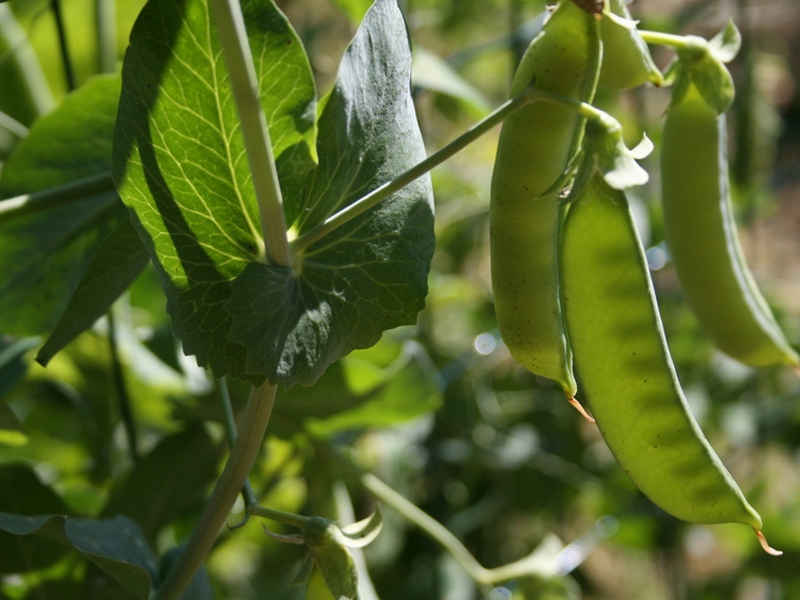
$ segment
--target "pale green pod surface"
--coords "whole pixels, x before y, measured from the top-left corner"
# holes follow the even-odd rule
[[[664,83],[663,75],[655,64],[647,46],[635,27],[628,28],[604,15],[601,21],[601,37],[603,45],[603,59],[598,86],[607,89],[626,89],[636,87],[648,81],[659,87]],[[633,20],[624,0],[609,0],[610,13],[629,21]]]
[[[741,362],[758,367],[780,364],[798,365],[798,355],[788,343],[757,286],[745,262],[738,238],[729,191],[725,118],[706,104],[694,86],[690,86],[684,98],[668,112],[663,135],[661,159],[665,237],[686,299],[702,326],[719,349]]]
[[[562,212],[558,195],[551,190],[563,175],[579,144],[583,120],[574,109],[549,102],[537,101],[510,116],[502,126],[491,186],[490,225],[492,280],[498,325],[503,339],[515,360],[531,372],[555,380],[570,398],[577,392],[568,343],[564,332],[559,287],[558,247]],[[591,15],[568,0],[560,3],[526,52],[512,84],[511,95],[519,94],[533,81],[535,88],[586,101],[593,98],[601,52],[598,24]]]
[[[707,441],[688,408],[667,347],[644,254],[625,195],[611,188],[596,174],[569,209],[565,223],[562,256],[563,292],[567,327],[582,388],[601,433],[622,468],[642,492],[666,512],[692,523],[744,523],[759,531],[763,523]]]

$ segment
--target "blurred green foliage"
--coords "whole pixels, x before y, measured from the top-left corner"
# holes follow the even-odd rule
[[[434,171],[437,242],[427,304],[416,326],[389,331],[375,348],[355,352],[332,366],[316,386],[280,393],[269,435],[250,481],[262,505],[337,519],[333,491],[336,482],[346,480],[357,515],[369,515],[376,502],[338,464],[334,454],[343,449],[457,535],[484,566],[495,567],[522,558],[553,536],[567,546],[560,575],[550,580],[517,580],[484,596],[440,547],[385,506],[383,532],[364,552],[373,584],[382,600],[488,598],[650,600],[778,599],[800,597],[800,578],[795,567],[800,553],[800,379],[788,369],[750,370],[714,351],[685,305],[662,247],[656,155],[645,161],[652,183],[635,193],[670,348],[692,408],[715,448],[764,518],[770,544],[786,552],[780,560],[763,555],[750,531],[737,526],[692,527],[657,510],[624,476],[595,429],[578,416],[555,386],[514,365],[495,330],[488,265],[488,191],[496,141],[492,133]],[[0,337],[0,480],[0,512],[102,518],[123,514],[137,522],[151,551],[160,556],[189,535],[226,452],[215,383],[179,351],[155,272],[148,266],[114,310],[121,373],[136,426],[138,453],[132,453],[123,418],[125,409],[108,340],[108,320],[102,320],[56,355],[46,369],[31,361],[37,340]],[[796,82],[778,43],[765,44],[769,34],[740,22],[745,38],[744,52],[732,65],[738,92],[732,113],[737,201],[750,226],[745,233],[748,250],[792,342],[800,343],[800,306],[794,282],[800,268],[788,219],[799,174],[786,168],[800,147],[793,129],[782,126],[800,103],[784,91]],[[542,2],[518,0],[407,0],[403,2],[414,46],[439,58],[454,78],[437,86],[416,78],[415,102],[427,146],[436,149],[469,127],[485,105],[496,106],[504,99],[518,53],[541,22]],[[223,534],[207,563],[216,598],[303,598],[305,547],[280,543],[252,524]],[[109,576],[63,546],[41,542],[28,555],[1,541],[0,598],[124,597]],[[322,91],[331,80],[340,54],[367,5],[362,1],[286,0],[281,3],[307,47]],[[32,41],[57,100],[67,92],[52,16],[47,0],[11,0],[9,4]],[[656,144],[669,92],[648,88],[599,98],[598,104],[620,119],[632,144],[646,131]],[[93,0],[62,0],[70,53],[80,85],[99,69]],[[708,31],[718,30],[730,2],[689,3],[667,12],[649,2],[631,8],[646,27],[684,33],[717,8]],[[120,58],[141,2],[118,1],[114,17]],[[247,386],[230,381],[233,407],[240,411],[247,396]],[[312,583],[307,599],[325,598],[322,588]],[[87,582],[108,592],[85,595]],[[662,69],[669,56],[655,53]],[[270,522],[270,531],[292,532]]]

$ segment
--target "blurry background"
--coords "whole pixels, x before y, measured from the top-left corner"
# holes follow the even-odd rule
[[[693,527],[664,514],[637,491],[618,466],[597,433],[565,401],[559,389],[514,365],[495,330],[488,260],[488,200],[497,129],[433,172],[437,217],[437,245],[427,305],[416,326],[388,332],[380,344],[340,362],[312,389],[295,389],[279,398],[268,444],[252,478],[263,504],[286,510],[334,517],[332,489],[342,475],[333,462],[332,447],[352,448],[354,457],[454,532],[485,567],[494,567],[522,558],[553,536],[572,547],[560,578],[516,582],[493,591],[491,598],[575,598],[621,600],[770,600],[800,598],[800,377],[789,369],[752,370],[714,351],[685,305],[662,243],[657,150],[669,90],[645,89],[598,95],[597,104],[621,119],[631,146],[646,132],[657,151],[645,161],[652,181],[631,194],[648,252],[671,350],[691,406],[709,439],[763,518],[770,544],[785,551],[783,558],[765,556],[748,527],[736,526]],[[213,383],[184,357],[171,335],[159,283],[149,268],[115,309],[124,372],[146,467],[134,467],[126,448],[105,324],[101,321],[42,369],[19,350],[19,340],[3,337],[0,351],[17,348],[0,366],[0,392],[27,435],[27,444],[0,444],[0,476],[16,483],[12,467],[21,463],[35,476],[34,489],[44,501],[28,510],[97,516],[122,511],[144,524],[153,547],[163,552],[189,533],[225,452]],[[711,37],[732,17],[743,34],[744,46],[731,66],[738,96],[729,116],[731,162],[737,212],[750,265],[794,346],[800,342],[800,8],[794,0],[637,0],[630,7],[641,28]],[[414,95],[423,134],[430,152],[446,144],[504,100],[517,58],[541,24],[544,3],[536,0],[402,0],[415,50]],[[450,556],[391,509],[384,507],[384,531],[365,552],[376,591],[383,600],[465,600],[482,597]],[[254,523],[221,539],[208,564],[219,599],[302,598],[300,590],[286,590],[287,576],[302,562],[303,548],[274,542]],[[369,4],[366,0],[286,0],[279,2],[306,44],[322,95],[330,88],[340,57]],[[36,49],[56,102],[69,90],[49,0],[11,0],[9,4]],[[96,0],[61,0],[75,86],[102,69],[95,30]],[[70,598],[66,586],[49,596],[47,580],[76,580],[87,569],[68,556],[27,574],[1,565],[0,598]],[[118,58],[142,1],[105,2],[116,23]],[[374,499],[355,483],[348,487],[358,516],[374,508]],[[247,389],[231,382],[234,404],[240,407]],[[653,48],[658,66],[665,67],[673,54]],[[9,493],[0,487],[0,510],[12,511]],[[95,597],[123,598],[113,587]],[[308,598],[326,598],[313,588]]]

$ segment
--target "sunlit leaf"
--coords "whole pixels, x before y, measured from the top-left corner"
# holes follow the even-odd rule
[[[386,329],[414,322],[427,294],[427,275],[434,244],[432,194],[429,176],[422,178],[310,246],[298,255],[293,270],[252,262],[232,284],[233,294],[227,305],[233,319],[229,338],[247,346],[247,373],[266,373],[272,382],[312,384],[331,363],[354,349],[372,346]],[[405,24],[394,0],[379,0],[369,12],[341,63],[337,82],[327,101],[320,119],[319,166],[311,175],[285,189],[287,219],[296,235],[302,235],[357,199],[419,162],[426,156],[409,90],[411,56]]]
[[[123,68],[123,92],[114,147],[114,176],[124,202],[136,213],[135,223],[161,276],[175,330],[187,353],[195,354],[201,366],[210,366],[217,376],[229,374],[259,382],[266,374],[247,372],[244,347],[228,339],[231,318],[224,307],[230,295],[230,282],[260,255],[261,228],[238,116],[218,38],[206,0],[153,0],[145,6],[134,27]],[[249,0],[242,3],[263,103],[281,178],[296,177],[314,166],[315,114],[315,86],[306,55],[297,36],[273,3]]]

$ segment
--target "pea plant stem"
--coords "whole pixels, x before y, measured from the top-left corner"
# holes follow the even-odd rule
[[[705,39],[695,36],[685,36],[661,32],[643,30],[639,30],[639,34],[646,43],[656,45],[663,45],[679,49],[695,44],[707,44]]]
[[[287,267],[291,265],[291,256],[286,233],[286,224],[282,206],[282,197],[265,115],[259,99],[257,77],[245,27],[244,18],[238,0],[210,0],[229,72],[231,85],[239,116],[261,218],[261,232],[265,243],[266,259],[270,264]]]
[[[489,587],[520,577],[534,575],[546,577],[554,575],[553,571],[543,566],[541,561],[528,557],[512,563],[491,569],[483,567],[452,532],[378,478],[368,472],[359,472],[359,479],[362,485],[379,499],[397,511],[405,518],[419,527],[444,549],[449,552],[475,582],[481,587]],[[351,463],[348,468],[356,468]]]
[[[294,253],[299,252],[337,228],[357,217],[453,156],[501,122],[511,114],[533,101],[538,91],[530,90],[506,102],[463,134],[410,169],[396,178],[382,185],[327,219],[322,223],[299,236],[290,243]]]
[[[0,201],[0,216],[5,219],[26,215],[41,210],[63,205],[93,196],[116,192],[111,173],[108,171],[59,186],[28,194],[17,196]]]
[[[217,381],[217,388],[223,412],[223,420],[229,447],[233,447],[238,436],[235,419],[226,378],[223,377]],[[248,479],[246,477],[242,491],[243,497],[249,513],[249,507],[253,505],[257,504],[257,498]],[[247,521],[247,516],[243,523]]]
[[[163,582],[156,592],[152,600],[175,600],[179,598],[201,566],[212,547],[251,470],[263,441],[276,394],[277,386],[266,383],[261,386],[252,388],[242,420],[242,425],[222,473],[216,484],[205,509],[189,540]]]
[[[77,83],[69,50],[65,25],[61,8],[60,0],[51,0],[51,8],[56,26],[59,45],[62,61],[67,90],[72,91],[77,88]]]
[[[298,253],[331,232],[372,208],[393,194],[453,156],[518,110],[532,102],[543,101],[569,106],[588,119],[600,119],[606,124],[617,121],[608,114],[585,102],[530,87],[521,94],[507,101],[460,136],[396,178],[376,188],[361,198],[330,217],[322,223],[299,236],[290,243],[292,253]]]
[[[126,433],[128,448],[131,460],[135,463],[139,461],[138,440],[138,435],[130,397],[124,375],[120,356],[115,315],[113,308],[107,312],[108,328],[108,337],[112,374],[117,396],[121,419]]]
[[[101,73],[112,73],[116,70],[117,56],[117,38],[116,15],[116,8],[114,0],[96,0],[95,9],[97,32],[98,54],[98,66]]]

